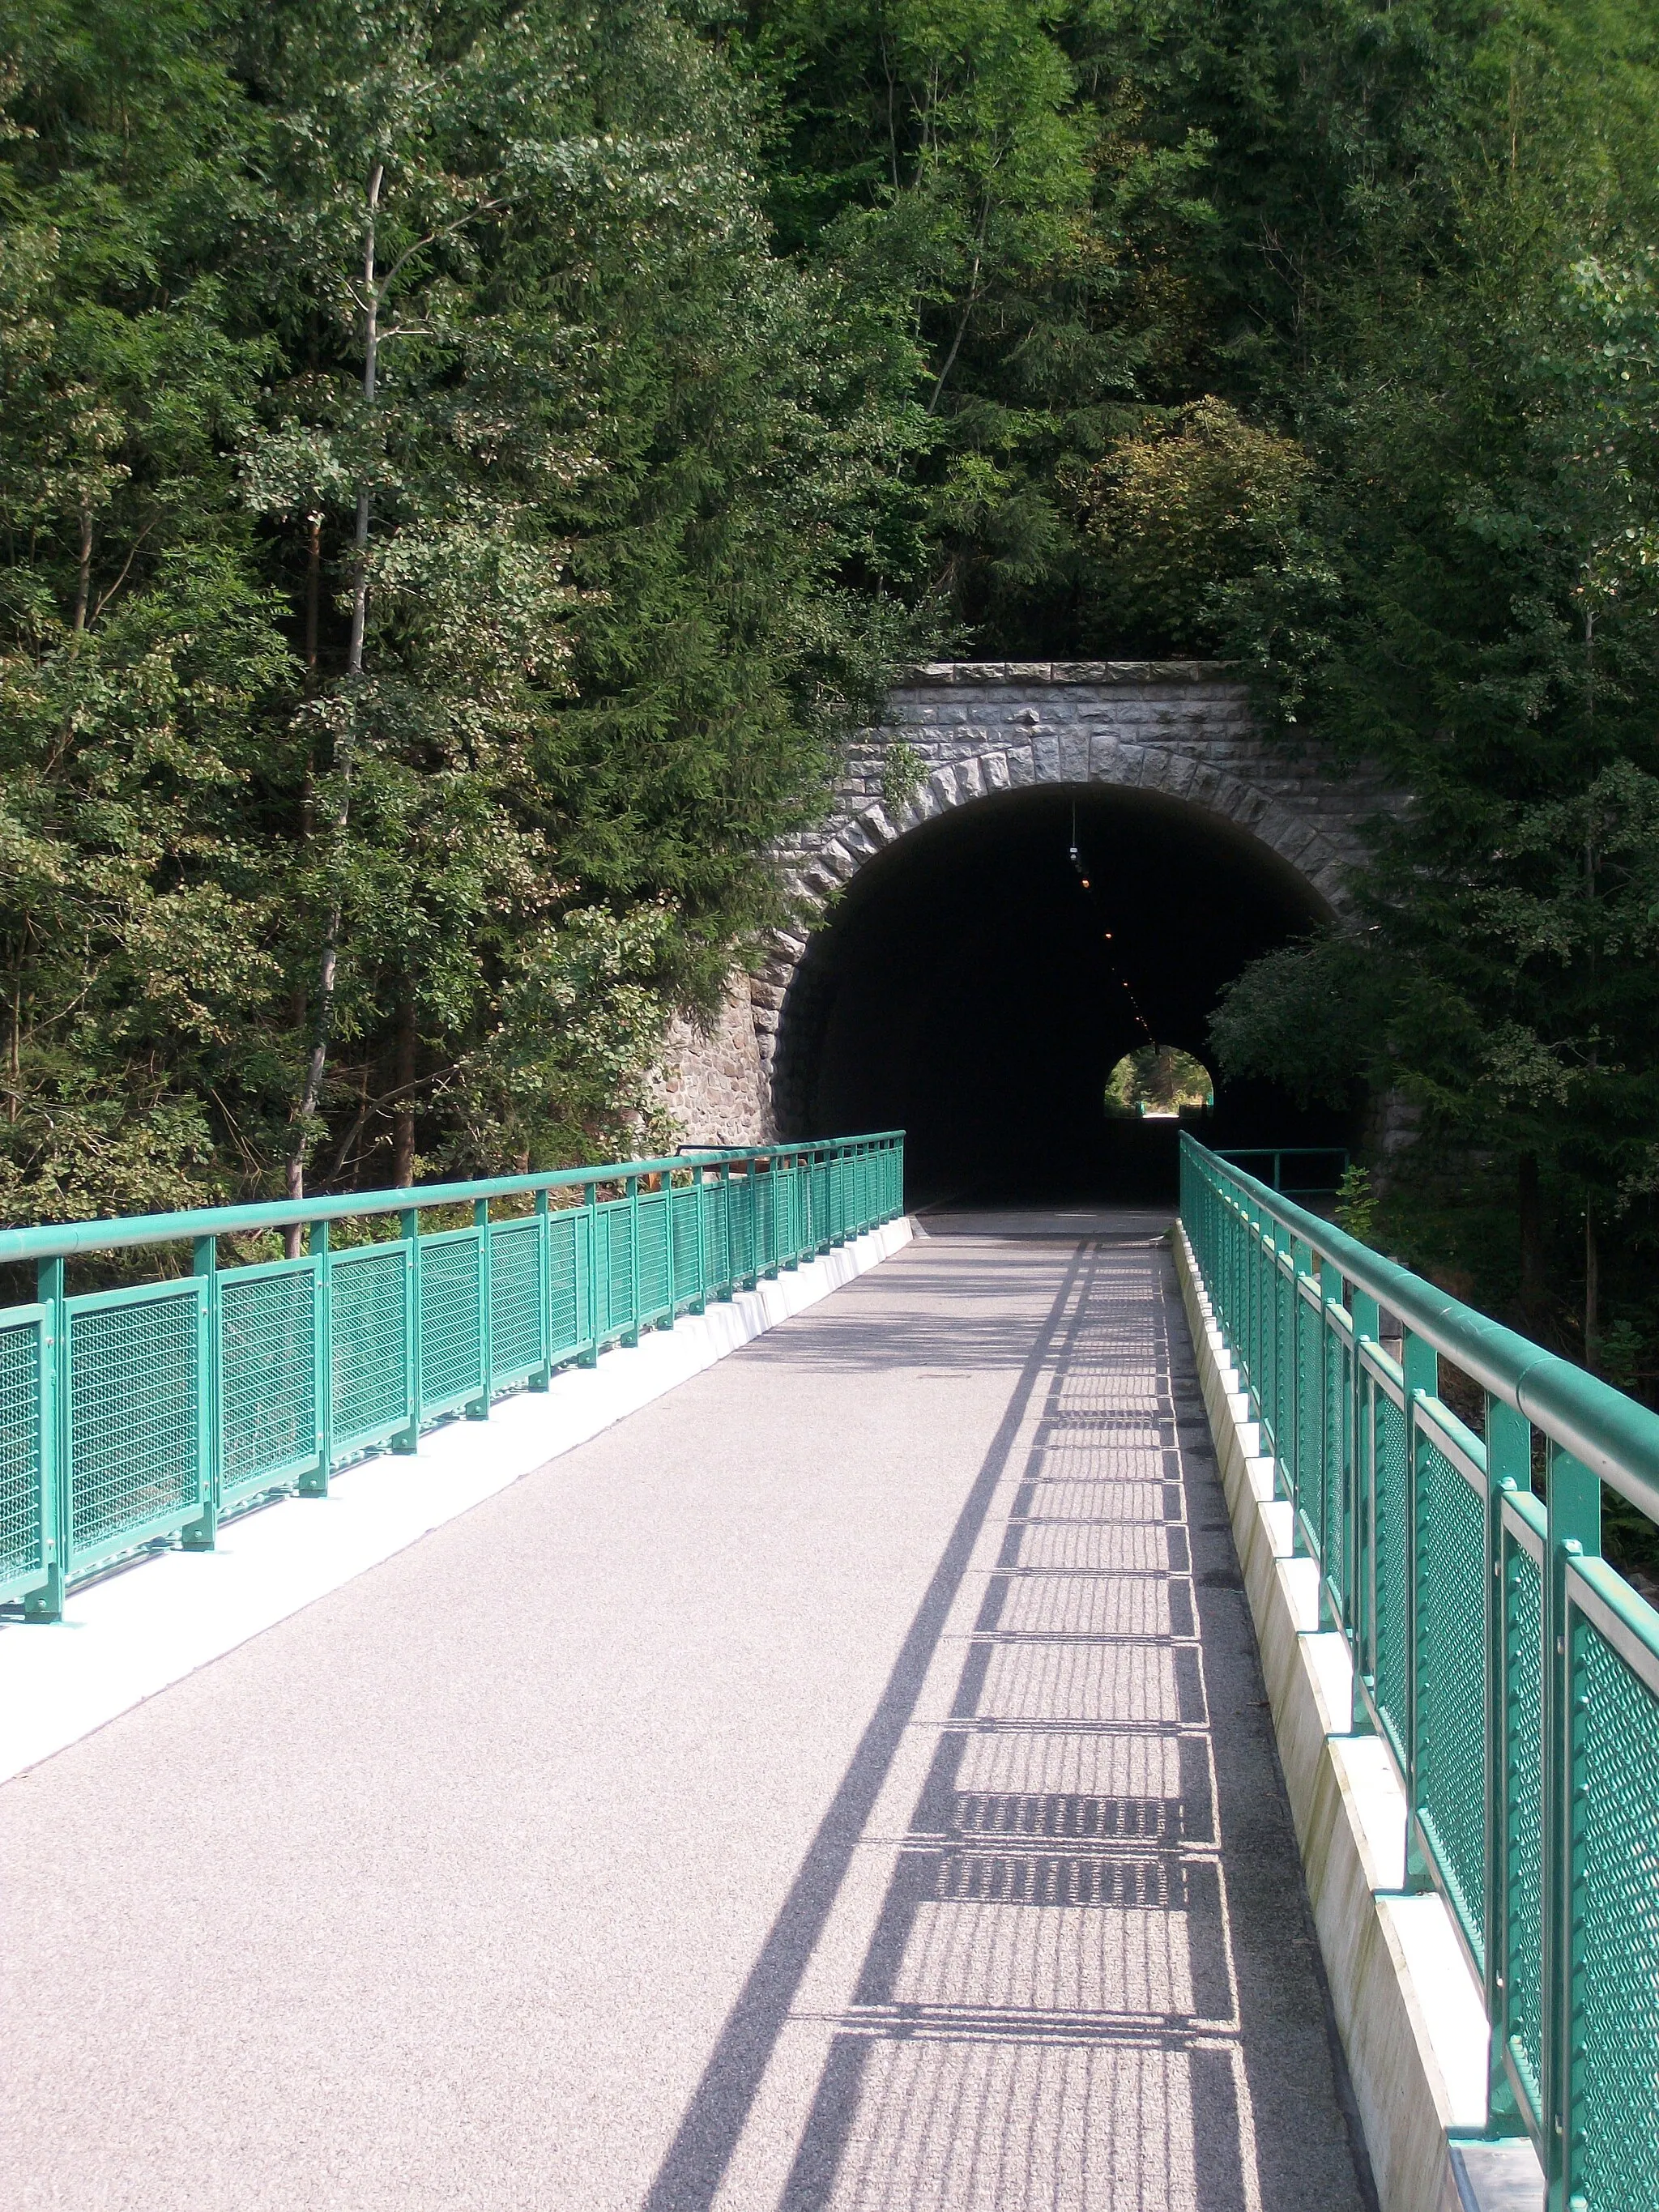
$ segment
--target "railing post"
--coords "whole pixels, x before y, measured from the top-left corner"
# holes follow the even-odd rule
[[[582,1223],[576,1237],[575,1255],[580,1280],[584,1228],[586,1232],[586,1345],[577,1356],[577,1365],[589,1369],[597,1364],[599,1355],[599,1219],[597,1182],[585,1184]]]
[[[782,1154],[775,1154],[772,1171],[781,1181],[785,1195],[783,1201],[783,1225],[779,1233],[779,1249],[782,1267],[788,1271],[797,1271],[799,1262],[799,1185],[798,1161],[791,1156],[787,1161]]]
[[[672,1180],[673,1170],[662,1170],[659,1177],[663,1204],[665,1290],[667,1313],[665,1326],[672,1330],[677,1318],[677,1268],[675,1246],[675,1195]]]
[[[309,1237],[310,1251],[314,1263],[313,1346],[316,1381],[318,1460],[315,1468],[301,1476],[297,1486],[301,1495],[326,1496],[332,1468],[333,1432],[331,1260],[330,1224],[325,1220],[312,1224]]]
[[[695,1233],[696,1288],[688,1310],[694,1315],[702,1315],[707,1310],[707,1255],[705,1182],[704,1171],[701,1165],[694,1164],[690,1170],[691,1178],[690,1188],[695,1202],[691,1211]]]
[[[216,1240],[210,1236],[193,1239],[192,1273],[198,1284],[196,1314],[198,1353],[196,1403],[200,1516],[180,1530],[181,1548],[204,1552],[216,1548],[222,1469],[220,1415],[220,1309],[216,1262]]]
[[[465,1409],[466,1419],[483,1420],[489,1418],[493,1386],[492,1303],[493,1288],[490,1242],[489,1200],[483,1199],[474,1201],[473,1218],[478,1240],[477,1297],[479,1359],[481,1389],[478,1397],[468,1402]]]
[[[1376,1385],[1366,1370],[1363,1354],[1364,1346],[1381,1347],[1379,1302],[1354,1285],[1349,1291],[1354,1346],[1350,1418],[1352,1425],[1352,1474],[1349,1500],[1351,1610],[1354,1622],[1353,1732],[1375,1732],[1367,1692],[1376,1694],[1375,1500]]]
[[[641,1328],[641,1289],[639,1188],[640,1179],[636,1175],[625,1177],[624,1188],[628,1208],[627,1217],[629,1254],[629,1325],[622,1335],[621,1343],[625,1348],[636,1348],[640,1341]]]
[[[1423,1400],[1438,1395],[1438,1361],[1434,1349],[1402,1323],[1401,1367],[1404,1381],[1404,1469],[1406,1486],[1404,1539],[1405,1613],[1404,1640],[1405,1704],[1403,1734],[1407,1767],[1407,1888],[1420,1892],[1433,1888],[1433,1875],[1423,1846],[1417,1816],[1423,1790],[1419,1777],[1419,1693],[1421,1597],[1420,1559],[1428,1537],[1427,1486],[1423,1471],[1424,1444],[1419,1437],[1418,1409]]]
[[[1247,1407],[1254,1401],[1261,1431],[1259,1442],[1265,1449],[1267,1423],[1259,1400],[1263,1380],[1265,1251],[1259,1208],[1254,1200],[1242,1195],[1239,1201],[1243,1213],[1243,1232],[1247,1259],[1244,1335]]]
[[[1304,1467],[1303,1446],[1307,1408],[1304,1402],[1310,1382],[1304,1373],[1304,1337],[1311,1322],[1323,1320],[1308,1303],[1302,1287],[1315,1273],[1313,1249],[1292,1236],[1289,1242],[1291,1267],[1290,1286],[1291,1324],[1289,1337],[1291,1421],[1290,1460],[1292,1510],[1292,1553],[1308,1554],[1304,1487],[1308,1472]]]
[[[1519,2135],[1526,2131],[1505,2060],[1510,2033],[1510,1963],[1508,1958],[1509,1822],[1506,1814],[1507,1783],[1514,1765],[1508,1706],[1507,1607],[1503,1581],[1504,1545],[1502,1514],[1504,1496],[1531,1488],[1531,1429],[1526,1417],[1489,1392],[1485,1397],[1487,1492],[1486,1521],[1486,1892],[1482,1905],[1486,2012],[1491,2027],[1487,2127],[1494,2135]]]
[[[1348,1555],[1345,1522],[1352,1428],[1349,1414],[1350,1393],[1345,1364],[1352,1357],[1334,1316],[1343,1310],[1343,1279],[1339,1267],[1322,1255],[1320,1261],[1320,1352],[1321,1494],[1319,1523],[1321,1534],[1321,1626],[1347,1631]],[[1333,1362],[1337,1386],[1338,1432],[1334,1439],[1331,1433]],[[1337,1455],[1334,1470],[1329,1462],[1333,1449]]]
[[[530,1390],[545,1393],[550,1387],[551,1374],[550,1225],[550,1193],[544,1186],[536,1192],[538,1339],[543,1359],[527,1380]]]
[[[391,1439],[392,1453],[410,1455],[417,1450],[422,1423],[423,1393],[422,1369],[422,1259],[418,1209],[410,1208],[400,1214],[400,1231],[408,1248],[404,1270],[404,1340],[406,1426]]]
[[[1287,1463],[1285,1448],[1285,1419],[1286,1351],[1286,1272],[1279,1261],[1291,1254],[1293,1241],[1289,1231],[1270,1216],[1272,1316],[1273,1348],[1268,1383],[1271,1403],[1272,1440],[1275,1470],[1275,1496],[1290,1494],[1294,1509],[1293,1468]],[[1289,1297],[1293,1302],[1296,1293],[1293,1259],[1289,1277]]]
[[[69,1428],[69,1333],[65,1299],[65,1264],[61,1255],[37,1262],[37,1302],[45,1309],[41,1328],[40,1364],[40,1437],[44,1583],[23,1598],[24,1616],[28,1622],[55,1622],[62,1620],[66,1582],[72,1565],[71,1456]]]
[[[1572,1768],[1571,1680],[1567,1632],[1566,1576],[1568,1558],[1600,1555],[1601,1505],[1599,1480],[1575,1458],[1552,1443],[1549,1455],[1542,1698],[1542,1878],[1540,2034],[1547,2212],[1572,2212],[1583,2200],[1568,2197],[1569,2132],[1574,2124],[1570,2096],[1574,2008],[1571,1929],[1573,1855],[1572,1830],[1576,1802],[1591,1784]]]
[[[722,1159],[719,1168],[720,1186],[721,1190],[721,1249],[719,1287],[715,1294],[716,1302],[729,1302],[732,1297],[734,1284],[732,1229],[731,1163]]]

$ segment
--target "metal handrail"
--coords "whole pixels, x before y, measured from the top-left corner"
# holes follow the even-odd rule
[[[1484,1990],[1492,2032],[1488,2131],[1532,2136],[1546,2173],[1549,2212],[1649,2212],[1659,2196],[1659,1613],[1601,1557],[1601,1484],[1659,1520],[1659,1415],[1384,1257],[1186,1136],[1182,1140],[1182,1223],[1206,1299],[1243,1383],[1279,1497],[1291,1504],[1295,1547],[1318,1565],[1321,1626],[1342,1633],[1353,1662],[1353,1726],[1379,1735],[1399,1771],[1407,1804],[1407,1886],[1441,1891]],[[1441,1401],[1442,1357],[1481,1387],[1485,1418],[1476,1432]],[[1544,1442],[1545,1492],[1534,1489],[1534,1431]],[[1401,1329],[1384,1344],[1385,1310]]]
[[[1233,1171],[1258,1206],[1291,1233],[1340,1266],[1343,1274],[1488,1392],[1551,1434],[1611,1487],[1659,1522],[1659,1416],[1589,1371],[1456,1299],[1237,1168]]]
[[[58,1620],[70,1583],[161,1540],[210,1550],[222,1512],[285,1489],[320,1496],[341,1465],[377,1451],[414,1452],[423,1430],[453,1415],[487,1419],[494,1398],[520,1389],[545,1389],[558,1367],[594,1364],[600,1355],[892,1219],[903,1207],[902,1133],[708,1151],[508,1177],[0,1231],[0,1261],[35,1263],[36,1300],[0,1310],[0,1602],[20,1603],[29,1620]],[[184,1243],[191,1246],[191,1273],[71,1292],[66,1263],[82,1255]],[[222,1267],[220,1239],[278,1229],[307,1231],[307,1251]],[[337,1245],[334,1224],[397,1215],[394,1235]],[[422,1217],[460,1208],[471,1218],[459,1226],[422,1227]],[[533,1207],[492,1218],[495,1201],[528,1199]]]
[[[413,1204],[422,1210],[678,1172],[701,1162],[755,1161],[799,1158],[837,1144],[902,1141],[903,1131],[882,1131],[849,1139],[811,1139],[751,1147],[694,1147],[672,1156],[444,1184],[404,1186],[372,1192],[271,1201],[0,1231],[0,1264],[231,1235],[405,1211]]]
[[[1252,1159],[1272,1159],[1272,1188],[1284,1194],[1288,1187],[1284,1182],[1282,1166],[1284,1160],[1310,1158],[1340,1161],[1339,1176],[1348,1169],[1351,1156],[1346,1146],[1311,1146],[1215,1147],[1218,1157],[1241,1167]],[[1325,1186],[1300,1185],[1304,1193],[1322,1194]]]

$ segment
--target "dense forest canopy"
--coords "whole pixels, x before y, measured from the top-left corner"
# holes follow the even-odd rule
[[[819,804],[842,734],[913,654],[1212,653],[1251,672],[1266,724],[1413,792],[1354,890],[1359,923],[1247,970],[1216,1020],[1214,1066],[1322,1098],[1403,1097],[1420,1118],[1378,1223],[1396,1249],[1632,1382],[1656,1366],[1659,1127],[1659,18],[1638,0],[0,0],[0,739],[7,1113],[0,1121],[0,1206],[11,1220],[582,1156],[621,1142],[668,1010],[705,1007],[778,909],[765,849]]]

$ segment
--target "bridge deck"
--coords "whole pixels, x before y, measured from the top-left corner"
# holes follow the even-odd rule
[[[413,2212],[428,2206],[668,2212],[1357,2211],[1364,2200],[1249,1625],[1159,1223],[1057,1218],[956,1223],[629,1420],[0,1790],[6,1888],[4,2167],[11,2205]]]

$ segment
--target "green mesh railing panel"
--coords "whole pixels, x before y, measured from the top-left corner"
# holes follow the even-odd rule
[[[1651,2212],[1659,2203],[1659,1700],[1591,1621],[1575,1613],[1571,1651],[1572,1699],[1572,1876],[1570,1910],[1576,2008],[1569,2104],[1575,2118],[1568,2184],[1593,2212]]]
[[[566,1209],[550,1215],[548,1221],[549,1267],[549,1360],[556,1364],[570,1358],[582,1345],[586,1332],[582,1293],[585,1284],[579,1275],[578,1239],[582,1231],[581,1217],[575,1209]]]
[[[677,1302],[683,1306],[698,1297],[700,1283],[699,1256],[699,1230],[701,1203],[698,1189],[692,1187],[676,1189],[671,1194],[671,1202]]]
[[[663,1193],[641,1194],[639,1205],[641,1320],[646,1322],[658,1320],[669,1310],[669,1284],[666,1199]]]
[[[1477,1961],[1484,1966],[1486,1737],[1486,1514],[1484,1499],[1437,1447],[1419,1434],[1418,1498],[1417,1706],[1416,1711],[1418,1812],[1448,1896]]]
[[[746,1279],[750,1266],[754,1177],[748,1176],[733,1176],[728,1187],[728,1206],[732,1271],[735,1280]]]
[[[703,1195],[707,1210],[705,1229],[708,1278],[711,1291],[722,1291],[730,1285],[731,1274],[728,1187],[724,1180],[716,1180],[704,1186]]]
[[[1376,1696],[1379,1711],[1403,1765],[1406,1754],[1407,1644],[1407,1470],[1406,1463],[1406,1427],[1403,1413],[1378,1385],[1376,1391],[1374,1492]]]
[[[420,1328],[421,1401],[423,1410],[442,1410],[478,1395],[483,1387],[479,1291],[479,1232],[472,1231],[421,1239]]]
[[[541,1240],[538,1222],[533,1218],[492,1225],[489,1234],[491,1343],[492,1378],[498,1385],[517,1380],[539,1368],[544,1359],[540,1286]]]
[[[0,1328],[0,1592],[9,1595],[37,1581],[44,1571],[44,1531],[41,1510],[41,1322],[37,1317]]]
[[[776,1267],[778,1255],[775,1176],[769,1174],[753,1178],[756,1212],[757,1265],[762,1273],[769,1272]]]
[[[64,1586],[155,1537],[181,1534],[190,1548],[212,1547],[218,1509],[284,1486],[323,1492],[337,1465],[398,1437],[412,1445],[423,1417],[476,1405],[651,1323],[884,1218],[902,1193],[900,1139],[886,1136],[862,1148],[827,1140],[816,1158],[769,1150],[697,1162],[658,1160],[515,1178],[0,1233],[12,1263],[38,1266],[40,1303],[0,1314],[0,1603],[21,1600],[30,1619],[58,1618]],[[126,1290],[67,1296],[66,1270],[86,1255],[141,1250],[171,1246],[167,1267],[192,1273]],[[307,1257],[221,1268],[225,1239],[280,1231],[309,1245]],[[406,1237],[385,1235],[392,1220],[466,1206],[475,1226],[422,1237],[416,1262]],[[595,1204],[599,1188],[632,1185],[629,1198]],[[497,1201],[509,1218],[488,1221]]]
[[[600,1210],[603,1265],[600,1279],[602,1299],[601,1332],[606,1334],[617,1330],[628,1331],[633,1324],[632,1237],[629,1207],[626,1201],[613,1201]]]
[[[1260,1371],[1256,1395],[1266,1449],[1273,1449],[1275,1432],[1278,1361],[1278,1271],[1271,1255],[1264,1249],[1258,1279],[1260,1351]]]
[[[407,1421],[408,1398],[405,1248],[400,1243],[337,1255],[331,1262],[333,1435],[336,1449],[349,1449],[386,1437]]]
[[[1297,1438],[1297,1503],[1313,1534],[1316,1556],[1322,1558],[1324,1531],[1322,1522],[1324,1428],[1318,1316],[1298,1289],[1295,1297],[1296,1390],[1294,1427]]]
[[[188,1516],[200,1498],[198,1292],[193,1284],[164,1293],[108,1294],[70,1304],[70,1535],[75,1552],[82,1560],[112,1553]]]
[[[221,1385],[222,1412],[222,1491],[228,1495],[278,1483],[295,1470],[314,1463],[319,1449],[316,1370],[315,1268],[311,1261],[301,1261],[266,1269],[228,1272],[220,1281]]]
[[[1542,1590],[1539,1568],[1523,1547],[1506,1534],[1504,1552],[1506,1763],[1504,1780],[1506,2021],[1526,2089],[1536,2113],[1540,2100],[1541,2052],[1542,1900],[1541,1692]]]
[[[1328,1582],[1344,1611],[1348,1606],[1346,1522],[1344,1501],[1346,1428],[1348,1385],[1348,1350],[1340,1334],[1328,1321],[1322,1323],[1324,1352],[1322,1463],[1323,1479],[1321,1504],[1322,1565]]]
[[[1310,1542],[1316,1525],[1344,1635],[1408,1793],[1425,1863],[1483,1978],[1497,2042],[1492,2129],[1517,2124],[1506,2075],[1544,2166],[1549,2204],[1579,2212],[1656,2212],[1659,2205],[1659,1613],[1598,1557],[1604,1489],[1659,1520],[1659,1424],[1650,1411],[1401,1269],[1182,1137],[1182,1223],[1213,1316],[1275,1451],[1279,1492],[1293,1484]],[[1308,1251],[1323,1281],[1340,1280],[1356,1339],[1325,1321],[1316,1359],[1300,1323],[1288,1334],[1282,1250]],[[1472,1376],[1484,1395],[1484,1421],[1467,1430],[1437,1396],[1436,1360]],[[1391,1314],[1401,1328],[1397,1360],[1373,1348]],[[1547,1497],[1533,1490],[1539,1443],[1547,1445]]]

